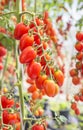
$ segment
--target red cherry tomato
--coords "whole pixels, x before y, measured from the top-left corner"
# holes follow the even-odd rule
[[[73,76],[72,78],[72,82],[75,86],[76,85],[80,84],[80,78],[77,76]]]
[[[46,79],[47,79],[47,75],[39,75],[39,76],[36,80],[36,84],[38,89],[43,89],[43,84]]]
[[[40,125],[41,124],[37,124],[33,126],[31,130],[44,130],[44,126],[42,124]]]
[[[78,72],[76,68],[72,68],[69,73],[70,73],[70,75],[71,77],[79,75],[78,74]]]
[[[14,104],[14,99],[9,99],[5,96],[2,96],[1,99],[1,103],[3,108],[8,108],[13,106]]]
[[[35,43],[39,45],[40,43],[40,39],[38,35],[35,35],[34,38]]]
[[[36,58],[36,51],[30,46],[26,48],[22,51],[22,52],[19,58],[19,59],[22,64],[30,62]]]
[[[75,45],[75,49],[80,52],[81,51],[83,50],[83,42],[77,42]]]
[[[82,61],[83,57],[83,52],[78,52],[76,55],[76,59],[79,59],[77,60]]]
[[[0,46],[0,57],[3,56],[5,56],[7,52],[7,50],[2,46]]]
[[[27,68],[27,72],[28,76],[32,79],[36,79],[40,74],[41,70],[41,64],[34,61],[32,61]]]
[[[22,52],[26,47],[31,46],[32,46],[34,41],[34,37],[33,36],[29,36],[27,33],[23,35],[20,40],[20,44],[19,47]]]
[[[3,122],[4,124],[8,124],[9,123],[8,114],[9,114],[7,110],[4,110],[3,113]]]
[[[77,32],[76,35],[76,39],[79,41],[83,41],[83,32]]]
[[[29,27],[27,26],[22,22],[20,23],[18,23],[15,28],[14,33],[14,35],[15,39],[19,40],[23,34],[28,33]]]

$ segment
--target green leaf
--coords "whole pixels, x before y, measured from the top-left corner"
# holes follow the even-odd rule
[[[10,38],[8,35],[1,33],[0,34],[0,41],[5,48],[9,50],[12,50],[12,48],[14,44],[14,39]]]

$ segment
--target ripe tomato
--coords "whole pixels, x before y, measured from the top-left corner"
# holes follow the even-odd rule
[[[42,66],[45,66],[46,64],[46,59],[48,62],[51,58],[50,55],[46,53],[45,55],[41,57],[41,61],[40,62]]]
[[[78,52],[76,55],[76,60],[77,58],[80,62],[83,58],[83,52]]]
[[[4,110],[3,113],[3,122],[4,124],[8,124],[9,122],[8,116],[9,114],[7,110]]]
[[[41,64],[37,62],[33,61],[32,61],[27,68],[27,72],[28,76],[32,79],[36,79],[40,74],[41,70]]]
[[[30,62],[34,59],[36,58],[36,51],[30,46],[26,48],[22,51],[22,52],[20,56],[20,59],[19,59],[22,64]]]
[[[32,94],[32,99],[35,100],[39,98],[39,92],[38,91],[34,91]]]
[[[31,46],[32,46],[34,41],[34,37],[33,36],[29,36],[27,33],[25,34],[21,37],[19,47],[22,52],[26,47]]]
[[[45,24],[42,22],[44,21],[38,18],[37,18],[35,19],[38,26]]]
[[[8,108],[14,106],[14,99],[7,99],[7,106]]]
[[[77,42],[75,45],[75,49],[80,52],[81,51],[83,50],[83,42]]]
[[[32,93],[37,90],[36,84],[34,84],[30,86],[27,90],[28,92]]]
[[[72,102],[71,107],[74,111],[77,107],[77,104],[74,102]]]
[[[0,57],[5,56],[6,55],[7,51],[3,46],[0,46]]]
[[[83,62],[79,61],[75,63],[77,64],[75,65],[78,70],[81,69],[82,69],[82,63]]]
[[[74,97],[75,101],[79,101],[80,100],[79,95],[74,95]]]
[[[5,6],[6,5],[6,1],[4,0],[3,0],[0,2],[2,6]]]
[[[75,114],[78,115],[80,115],[80,111],[77,107],[75,110]]]
[[[40,56],[42,55],[43,51],[42,47],[39,47],[37,50],[37,55]]]
[[[47,95],[47,96],[52,97],[54,97],[57,93],[58,95],[59,90],[59,86],[52,80],[45,80],[43,84],[44,85],[44,89]]]
[[[81,99],[79,100],[83,102],[83,95],[82,94],[79,98]]]
[[[6,108],[7,106],[7,100],[6,96],[2,96],[1,99],[1,103],[3,108]]]
[[[40,43],[40,39],[38,35],[34,35],[34,39],[35,43],[39,45]]]
[[[47,75],[39,75],[39,76],[36,80],[36,84],[38,89],[43,89],[43,84],[46,79],[47,79]]]
[[[27,78],[26,82],[33,85],[35,82],[35,81],[29,78]]]
[[[32,128],[31,130],[45,130],[43,125],[41,124],[35,124]]]
[[[14,35],[15,39],[19,40],[23,34],[28,33],[29,27],[27,26],[22,22],[20,23],[18,23],[15,28],[14,33]]]
[[[16,123],[15,122],[16,130],[20,130],[21,129],[20,124],[20,122]]]
[[[70,76],[72,77],[78,75],[78,73],[77,69],[73,68],[70,70]]]
[[[64,81],[64,75],[61,70],[60,71],[59,69],[55,71],[53,75],[54,75],[54,77],[57,82],[59,86],[62,86]]]
[[[12,125],[12,124],[16,123],[17,118],[17,114],[15,113],[10,113],[9,112],[8,117],[9,122],[8,123]]]
[[[73,76],[72,78],[72,82],[74,85],[78,85],[80,82],[80,78],[77,76]]]
[[[3,108],[5,108],[12,107],[14,104],[14,100],[13,99],[9,99],[5,96],[2,96],[1,99],[1,103]]]
[[[79,41],[83,41],[83,32],[77,32],[76,35],[76,39]]]
[[[40,62],[43,67],[44,65],[45,67],[46,63],[44,56],[43,57],[42,55],[41,60]]]

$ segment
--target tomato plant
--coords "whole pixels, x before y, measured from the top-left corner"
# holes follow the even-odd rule
[[[48,129],[49,125],[47,121],[52,120],[59,121],[59,126],[63,121],[60,116],[55,114],[55,118],[50,117],[49,114],[46,117],[44,107],[46,100],[52,99],[57,100],[57,95],[60,96],[64,94],[71,103],[71,109],[73,109],[76,115],[80,115],[81,111],[79,107],[79,102],[83,103],[83,40],[82,21],[81,14],[74,19],[73,17],[72,10],[73,4],[77,4],[73,1],[67,0],[68,1],[62,0],[61,3],[58,1],[51,1],[47,0],[47,2],[42,0],[42,2],[35,0],[34,2],[26,0],[18,0],[20,1],[12,0],[0,0],[0,130],[7,130],[9,129],[14,130],[24,130],[27,123],[28,123],[28,129],[35,130],[44,130]],[[81,2],[78,0],[77,3],[78,3],[75,10],[78,15],[81,9]],[[70,86],[73,86],[75,90],[79,88],[78,92],[74,93],[70,91]],[[73,28],[76,29],[72,37],[71,36]],[[70,45],[64,43],[68,43],[68,39],[70,39]],[[72,85],[69,86],[69,81]],[[68,11],[70,7],[71,11]],[[66,5],[68,5],[68,10]],[[59,101],[62,102],[62,99]],[[52,8],[52,12],[50,11]]]

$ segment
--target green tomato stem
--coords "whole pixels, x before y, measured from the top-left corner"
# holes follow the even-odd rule
[[[19,62],[19,57],[18,59],[19,56],[18,45],[16,42],[15,47],[16,54],[15,52],[16,56],[16,68],[18,72],[17,73],[17,79],[18,83],[20,80],[21,82],[18,87],[19,91],[20,105],[21,109],[20,114],[21,118],[20,116],[21,120],[21,130],[25,129],[24,128],[23,124],[24,110],[24,100],[22,88],[22,66]],[[22,0],[19,0],[19,3],[17,0],[16,2],[17,16],[17,22],[19,23],[21,20],[19,13],[22,11]]]

